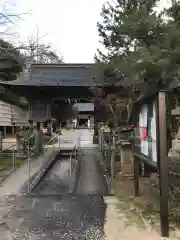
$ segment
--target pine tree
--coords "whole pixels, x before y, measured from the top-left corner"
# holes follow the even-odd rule
[[[180,1],[176,1],[168,10],[162,10],[159,14],[155,11],[158,1],[154,0],[115,0],[113,5],[108,3],[103,6],[101,15],[102,19],[101,23],[98,23],[98,29],[102,44],[106,51],[98,51],[95,57],[96,61],[106,70],[103,72],[109,76],[113,76],[119,84],[126,83],[130,89],[124,102],[127,104],[127,100],[132,100],[131,103],[135,100],[134,96],[137,97],[137,84],[145,84],[146,86],[153,86],[154,90],[161,88],[167,88],[172,81],[179,81],[180,73],[180,19]]]
[[[19,73],[23,70],[24,59],[21,54],[19,50],[20,49],[18,49],[10,43],[9,42],[2,39],[0,39],[0,80],[3,81],[7,81],[14,80],[18,77]]]

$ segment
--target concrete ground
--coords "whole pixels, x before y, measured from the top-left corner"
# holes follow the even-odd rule
[[[57,160],[52,167],[48,173],[48,174],[45,175],[40,182],[33,190],[33,194],[46,194],[50,195],[61,194],[67,194],[69,193],[71,189],[70,170],[70,164],[69,157],[67,156],[59,156]]]
[[[128,216],[125,215],[119,206],[119,202],[114,196],[107,196],[107,186],[103,174],[103,170],[100,161],[100,154],[96,145],[92,145],[92,135],[90,131],[86,130],[64,131],[64,144],[70,144],[67,140],[75,139],[71,142],[71,147],[78,142],[83,148],[84,153],[81,162],[79,176],[76,193],[69,195],[66,191],[68,187],[68,165],[65,163],[58,163],[54,169],[45,178],[39,185],[33,195],[19,195],[15,194],[7,196],[1,197],[0,208],[1,217],[0,220],[0,233],[1,239],[16,239],[23,240],[28,239],[35,240],[40,239],[44,240],[69,239],[74,239],[86,240],[93,239],[98,240],[102,239],[113,240],[150,239],[155,240],[161,238],[158,234],[147,226],[138,226],[135,222],[131,222]],[[62,188],[64,186],[67,188]]]
[[[81,144],[81,146],[85,146],[86,145],[90,146],[91,142],[92,144],[93,135],[93,131],[91,130],[86,129],[66,130],[65,129],[61,131],[64,133],[62,135],[58,137],[58,141],[57,143],[53,145],[49,145],[48,148],[51,147],[57,147],[61,146],[61,148],[67,148],[67,147],[71,148],[77,145]],[[7,138],[3,139],[3,147],[2,145],[3,150],[8,149],[16,149],[16,138],[12,137]]]
[[[101,165],[100,158],[101,158],[100,153],[97,148],[89,148],[85,147],[84,149],[83,147],[83,155],[81,160],[80,173],[77,189],[77,194],[92,194],[96,195],[105,196],[108,194],[107,183],[105,179],[103,170]]]

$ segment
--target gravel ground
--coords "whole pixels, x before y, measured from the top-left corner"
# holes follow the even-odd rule
[[[103,231],[106,207],[102,197],[98,196],[69,196],[47,195],[44,197],[38,197],[22,196],[16,197],[12,196],[8,203],[10,206],[17,206],[6,215],[0,225],[0,234],[2,239],[9,239],[5,236],[8,232],[16,239],[30,239],[34,240],[39,239],[47,240],[66,239],[103,239],[104,232]]]

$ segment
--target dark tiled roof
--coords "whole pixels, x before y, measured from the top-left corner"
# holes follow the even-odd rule
[[[13,81],[9,81],[4,84],[23,86],[23,85],[28,86],[85,86],[102,85],[104,80],[103,75],[103,73],[96,68],[94,64],[33,64],[32,67],[31,72],[27,73],[26,73],[18,79]]]

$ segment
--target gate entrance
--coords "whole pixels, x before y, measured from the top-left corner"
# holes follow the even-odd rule
[[[94,64],[32,64],[30,71],[20,78],[13,81],[2,82],[3,87],[9,89],[17,95],[24,97],[28,100],[29,108],[29,120],[34,122],[36,124],[40,122],[44,122],[54,118],[60,122],[65,122],[64,116],[70,113],[70,105],[74,105],[76,103],[89,103],[94,102],[95,106],[93,110],[86,118],[79,116],[79,120],[78,123],[82,126],[88,127],[93,125],[96,128],[97,124],[93,124],[100,120],[97,116],[97,109],[96,104],[91,88],[95,86],[98,87],[103,87],[104,91],[110,93],[116,89],[105,77],[103,71]],[[55,116],[51,115],[55,112]],[[97,131],[95,131],[94,130],[97,136]],[[90,119],[87,117],[90,115]],[[75,116],[71,116],[72,119]],[[79,113],[81,116],[82,112]]]

